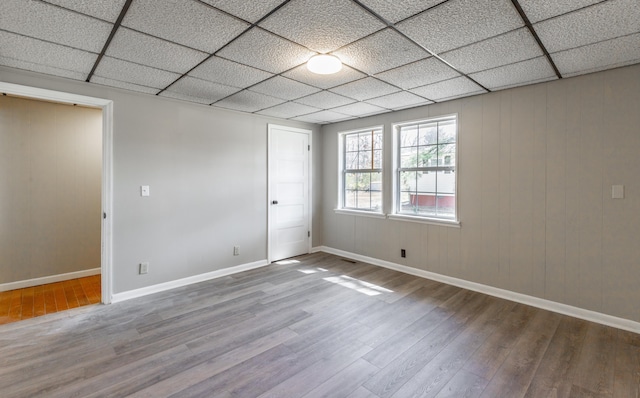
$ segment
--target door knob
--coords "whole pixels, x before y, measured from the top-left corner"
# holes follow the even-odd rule
[[[277,200],[273,200],[272,203],[273,205],[277,205],[278,203],[278,201]]]

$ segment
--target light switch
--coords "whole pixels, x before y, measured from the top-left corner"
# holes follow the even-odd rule
[[[150,196],[150,187],[146,185],[142,185],[144,186],[141,186],[141,196],[146,197]]]
[[[624,197],[624,185],[612,185],[612,198],[615,199],[623,199]]]

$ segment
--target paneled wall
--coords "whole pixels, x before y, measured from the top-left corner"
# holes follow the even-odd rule
[[[101,264],[101,181],[102,159],[102,110],[5,96],[0,96],[0,284],[98,268]]]
[[[640,322],[640,146],[640,64],[619,69],[492,93],[323,127],[324,156],[323,245],[334,248],[509,290]],[[339,214],[333,212],[337,204],[338,132],[382,124],[385,128],[385,208],[391,212],[391,123],[457,113],[459,122],[459,148],[458,191],[460,228]],[[625,199],[612,199],[611,190],[614,184],[625,185]],[[400,248],[407,249],[407,258],[400,258]]]

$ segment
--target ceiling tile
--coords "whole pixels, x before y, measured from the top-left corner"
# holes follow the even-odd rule
[[[166,95],[171,97],[171,94],[176,94],[188,98],[192,101],[202,103],[211,104],[238,91],[238,88],[231,87],[191,77],[186,76],[167,88],[167,91],[171,93]]]
[[[56,68],[51,66],[34,63],[11,58],[0,55],[0,66],[5,66],[18,69],[46,74],[78,80],[85,80],[87,75],[84,73],[71,70]]]
[[[573,0],[569,1],[547,0],[519,0],[519,2],[528,19],[533,23],[569,12],[603,1],[604,0]]]
[[[319,111],[320,109],[313,107],[293,102],[287,102],[258,112],[258,114],[286,119],[315,112]]]
[[[286,100],[292,100],[318,92],[320,89],[280,76],[275,76],[275,77],[260,83],[248,89],[251,91],[273,96],[279,98]]]
[[[192,102],[204,105],[209,105],[212,103],[206,99],[192,96],[184,94],[177,93],[169,91],[164,91],[158,95],[162,97],[175,99],[185,101]]]
[[[435,57],[433,57],[419,61],[396,68],[376,75],[375,77],[400,87],[404,89],[408,89],[429,84],[459,76],[460,74]]]
[[[626,35],[640,31],[640,0],[610,0],[581,10],[535,24],[534,28],[545,46],[550,53],[556,52]]]
[[[349,115],[361,117],[370,115],[383,113],[388,111],[387,109],[374,105],[363,102],[359,102],[351,104],[332,109],[332,111]]]
[[[322,53],[330,52],[385,27],[383,23],[351,0],[336,0],[328,1],[306,0],[292,0],[260,23],[261,27],[313,50]]]
[[[640,63],[640,32],[632,35],[605,41],[552,54],[552,58],[563,76],[567,77],[636,63]]]
[[[421,48],[405,38],[392,29],[386,29],[375,34],[344,47],[333,53],[341,59],[343,63],[370,74],[374,74],[400,66],[429,56],[429,54]]]
[[[314,53],[308,50],[303,47],[258,28],[254,28],[247,32],[218,53],[220,56],[243,64],[274,73],[280,73],[306,62]]]
[[[542,51],[535,40],[533,36],[527,28],[522,28],[489,39],[442,54],[441,57],[459,70],[467,74],[533,58],[543,55]]]
[[[202,3],[189,0],[136,0],[131,5],[121,25],[173,42],[209,53],[213,53],[249,27],[250,25]]]
[[[335,74],[323,75],[316,74],[311,72],[307,69],[306,64],[303,64],[283,74],[285,77],[323,89],[326,89],[340,85],[363,78],[366,75],[351,68],[345,65],[344,64],[342,70]]]
[[[106,78],[99,76],[93,75],[91,79],[91,83],[93,83],[106,86],[119,88],[134,91],[155,95],[160,90],[158,89],[120,81]]]
[[[206,80],[234,87],[245,88],[267,79],[273,76],[273,74],[218,57],[214,56],[209,59],[190,72],[190,75]]]
[[[524,26],[523,22],[510,0],[451,0],[397,25],[401,31],[425,47],[434,52],[439,53],[466,45]]]
[[[381,81],[370,77],[340,86],[331,89],[332,92],[362,101],[376,97],[378,97],[399,91],[401,90],[397,88]]]
[[[2,12],[0,12],[0,27],[4,30],[92,52],[100,53],[112,29],[112,25],[100,20],[63,9],[59,7],[37,1],[15,0],[2,0]]]
[[[556,76],[546,57],[542,56],[534,59],[520,62],[468,75],[487,88],[492,90],[501,89],[544,81],[553,80]]]
[[[253,92],[249,92],[245,90],[224,99],[214,104],[215,106],[245,112],[254,112],[268,108],[269,108],[284,102],[283,100],[273,97]]]
[[[372,99],[365,101],[368,103],[389,109],[395,110],[430,104],[433,102],[406,91],[396,93]]]
[[[204,2],[212,5],[219,9],[250,22],[254,23],[277,7],[284,0],[271,0],[249,1],[227,0],[201,0]]]
[[[207,57],[206,53],[198,51],[166,41],[122,27],[116,33],[106,53],[108,55],[117,58],[169,71],[181,73],[185,73]]]
[[[441,101],[486,92],[481,87],[465,77],[456,78],[417,88],[410,90],[412,92],[423,97],[436,101]]]
[[[364,5],[370,8],[379,15],[391,23],[395,23],[407,18],[441,3],[447,0],[396,0],[392,1],[388,0],[360,0]]]
[[[329,110],[325,110],[319,112],[301,116],[292,119],[295,120],[313,123],[323,124],[330,123],[352,119],[355,117],[353,116],[347,115],[336,112]]]
[[[307,105],[322,109],[327,109],[344,105],[349,104],[355,102],[353,99],[347,98],[343,96],[326,91],[324,91],[305,97],[297,99],[296,102]]]
[[[46,2],[57,5],[91,16],[115,23],[126,1],[126,0],[94,1],[82,0],[45,0]]]
[[[181,76],[178,74],[141,65],[109,57],[105,56],[98,65],[94,75],[110,79],[126,82],[148,87],[163,89]]]
[[[23,36],[3,31],[0,30],[0,53],[4,57],[22,61],[60,69],[60,74],[64,69],[73,72],[78,72],[81,77],[81,81],[85,79],[91,70],[97,58],[97,54],[92,53]]]

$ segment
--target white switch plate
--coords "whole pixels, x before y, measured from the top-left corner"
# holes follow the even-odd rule
[[[234,246],[233,254],[234,256],[238,256],[239,255],[240,247],[238,246]]]
[[[147,274],[149,269],[149,263],[147,262],[143,262],[139,264],[139,274]]]
[[[150,188],[148,185],[144,185],[142,186],[141,187],[141,196],[146,197],[150,196]]]
[[[623,199],[624,197],[624,185],[613,185],[612,188],[612,198],[615,199]]]

